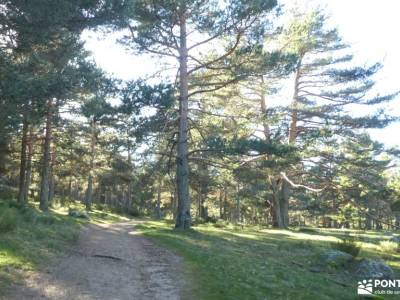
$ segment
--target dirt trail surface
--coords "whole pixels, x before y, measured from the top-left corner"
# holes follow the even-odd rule
[[[88,225],[82,231],[77,246],[53,264],[40,272],[36,272],[30,275],[23,284],[13,287],[11,293],[3,299],[19,300],[26,299],[89,300],[96,299],[113,300],[158,299],[162,300],[187,298],[182,295],[185,284],[181,275],[181,258],[174,254],[154,244],[134,230],[134,222],[107,225]]]

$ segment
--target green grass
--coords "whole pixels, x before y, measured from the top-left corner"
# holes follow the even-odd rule
[[[305,232],[284,230],[264,229],[253,227],[238,228],[233,226],[221,228],[209,224],[199,225],[188,231],[172,230],[172,223],[150,221],[138,227],[144,234],[159,243],[172,249],[184,257],[187,266],[193,277],[191,281],[193,287],[194,299],[305,299],[309,300],[340,299],[358,299],[356,293],[357,281],[348,269],[332,269],[321,265],[321,255],[331,248],[331,243],[339,240],[345,234],[338,231],[321,231],[317,229]],[[382,257],[384,254],[378,242],[389,237],[376,238],[377,233],[353,232],[361,245],[360,258],[367,257]],[[400,258],[395,254],[384,257],[399,275]],[[395,299],[389,297],[384,299]]]
[[[31,204],[27,207],[19,209],[15,202],[0,200],[0,291],[8,286],[12,283],[17,282],[22,278],[27,271],[35,270],[55,257],[61,254],[72,246],[77,240],[80,231],[81,225],[89,222],[96,223],[110,223],[128,220],[127,218],[117,215],[105,210],[101,211],[95,210],[89,213],[90,220],[75,218],[68,216],[68,208],[64,207],[59,207],[52,209],[47,213],[40,212],[36,205]],[[83,210],[83,206],[75,203],[74,208]]]

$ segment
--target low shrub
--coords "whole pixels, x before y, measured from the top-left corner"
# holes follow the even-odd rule
[[[361,245],[354,239],[354,237],[347,236],[347,237],[341,239],[340,241],[331,243],[331,247],[336,250],[338,250],[349,254],[353,256],[353,257],[357,257],[359,254],[361,249]]]
[[[105,204],[96,203],[95,205],[95,209],[101,211],[105,210],[106,208]]]
[[[140,210],[135,207],[131,207],[130,209],[129,207],[128,214],[129,215],[133,217],[139,217],[144,215],[140,212]]]
[[[0,214],[0,232],[8,232],[13,230],[18,226],[19,214],[18,210],[15,208],[5,208]]]
[[[308,227],[300,227],[295,231],[303,233],[318,233],[318,231],[316,229]]]
[[[223,228],[229,225],[229,222],[225,220],[221,219],[219,219],[215,222],[214,226],[218,228]]]

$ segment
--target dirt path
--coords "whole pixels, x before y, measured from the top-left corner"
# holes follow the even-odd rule
[[[14,287],[11,296],[5,298],[15,300],[30,299],[85,300],[100,299],[109,300],[158,299],[162,300],[173,299],[182,299],[187,298],[182,296],[184,284],[182,277],[180,276],[181,258],[166,250],[157,246],[134,230],[134,222],[109,225],[89,225],[83,229],[77,246],[52,266],[39,273],[32,274],[25,280],[24,284]]]

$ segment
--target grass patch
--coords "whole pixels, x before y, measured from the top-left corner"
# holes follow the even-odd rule
[[[382,241],[379,243],[381,252],[385,253],[385,254],[389,253],[390,254],[394,254],[398,252],[399,251],[399,247],[398,243],[391,241],[384,240],[386,241]]]
[[[194,299],[314,299],[318,300],[331,299],[357,299],[357,281],[351,273],[343,269],[333,270],[318,269],[315,267],[319,262],[321,255],[331,248],[331,243],[345,237],[345,233],[335,232],[334,235],[314,229],[308,233],[284,230],[262,229],[255,227],[247,227],[241,228],[225,225],[200,224],[187,231],[173,230],[171,223],[163,221],[150,221],[137,227],[146,235],[161,244],[172,249],[184,257],[186,263],[194,278]],[[360,257],[369,257],[380,254],[379,249],[379,239],[372,239],[378,242],[372,246],[363,248]],[[392,255],[389,262],[398,273],[398,257]],[[384,298],[395,299],[393,295]]]

